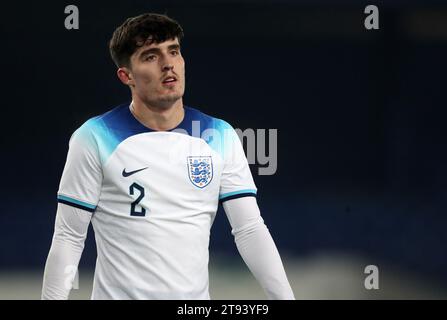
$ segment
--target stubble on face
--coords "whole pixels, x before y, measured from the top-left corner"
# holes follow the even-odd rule
[[[148,104],[165,108],[170,106],[183,98],[185,87],[185,67],[183,58],[181,55],[178,39],[174,39],[159,43],[155,43],[147,42],[135,52],[131,59],[132,67],[131,71],[134,79],[133,93],[137,95],[139,99]],[[176,81],[166,82],[162,81],[171,76]]]

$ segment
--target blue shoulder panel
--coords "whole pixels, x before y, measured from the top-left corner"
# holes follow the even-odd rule
[[[136,119],[131,112],[128,103],[118,106],[103,114],[90,119],[79,128],[76,133],[82,135],[93,135],[93,139],[86,139],[86,141],[95,141],[97,145],[102,163],[105,163],[110,156],[121,142],[130,137],[137,134],[157,131],[145,126]],[[207,115],[194,108],[184,106],[185,112],[184,118],[178,126],[168,131],[182,133],[195,137],[204,139],[214,150],[222,154],[231,139],[227,139],[229,135],[234,137],[235,133],[231,126],[227,122]]]

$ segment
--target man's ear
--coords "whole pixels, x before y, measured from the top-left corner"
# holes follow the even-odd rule
[[[118,67],[117,74],[118,78],[120,79],[122,83],[129,86],[134,86],[133,77],[130,69],[126,67],[120,67],[119,69]]]

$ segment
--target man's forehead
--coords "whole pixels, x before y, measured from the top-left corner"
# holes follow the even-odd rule
[[[161,42],[154,42],[150,36],[144,43],[142,46],[138,48],[137,52],[153,48],[161,48],[168,47],[175,44],[179,45],[179,42],[177,37],[173,39],[169,39],[165,41]]]

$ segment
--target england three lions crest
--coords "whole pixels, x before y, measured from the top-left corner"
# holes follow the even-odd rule
[[[190,180],[195,186],[199,188],[203,188],[208,185],[211,181],[213,176],[213,171],[212,156],[187,156],[188,169],[188,173]]]

